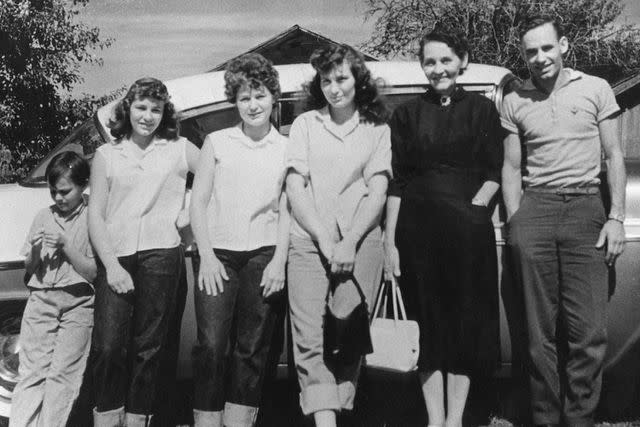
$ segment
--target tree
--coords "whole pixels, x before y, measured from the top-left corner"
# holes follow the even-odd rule
[[[65,136],[65,127],[82,116],[70,117],[77,113],[64,109],[65,101],[74,85],[82,80],[79,71],[81,63],[102,64],[94,52],[110,45],[111,40],[100,40],[99,29],[89,27],[77,21],[78,13],[90,0],[0,0],[0,148],[1,158],[5,160],[0,171],[0,179],[4,181],[20,178]]]
[[[527,17],[536,14],[551,15],[561,24],[570,43],[570,49],[565,58],[565,65],[615,80],[640,68],[640,36],[639,29],[632,25],[615,23],[623,11],[622,0],[364,0],[368,19],[375,19],[373,35],[362,47],[369,53],[383,57],[414,57],[421,36],[436,27],[446,31],[454,31],[464,34],[470,42],[472,61],[507,67],[520,77],[528,77],[528,71],[520,56],[519,29]]]

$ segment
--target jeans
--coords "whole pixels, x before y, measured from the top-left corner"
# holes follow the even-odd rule
[[[535,424],[556,424],[563,421],[568,425],[592,425],[594,412],[600,396],[603,363],[606,347],[606,306],[608,290],[607,269],[604,259],[604,251],[594,247],[605,220],[604,208],[599,194],[554,194],[526,190],[520,208],[510,220],[508,242],[515,256],[515,270],[523,287],[527,322],[533,419]]]
[[[166,345],[169,323],[174,313],[177,290],[183,264],[183,251],[181,247],[167,249],[157,249],[142,251],[118,259],[120,263],[131,276],[134,284],[134,291],[124,295],[115,293],[108,285],[104,268],[100,264],[96,281],[96,303],[92,353],[97,413],[108,412],[125,407],[128,414],[150,415],[153,411],[162,352]]]
[[[11,410],[10,426],[15,427],[28,426],[65,427],[72,407],[80,389],[90,344],[93,321],[94,291],[88,283],[80,283],[75,285],[52,289],[32,289],[22,319],[20,341],[19,366],[20,380],[14,391]]]
[[[224,285],[224,292],[214,296],[196,287],[194,294],[198,341],[193,352],[195,378],[194,417],[198,426],[198,420],[219,419],[224,409],[224,426],[250,426],[255,422],[261,398],[262,387],[277,315],[273,297],[266,299],[262,296],[263,289],[260,285],[264,269],[273,257],[275,247],[269,246],[250,251],[213,250],[224,266],[229,278]],[[196,271],[199,264],[194,258]]]

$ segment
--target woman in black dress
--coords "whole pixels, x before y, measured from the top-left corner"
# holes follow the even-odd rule
[[[499,335],[497,265],[494,233],[489,205],[498,188],[503,156],[500,118],[493,102],[481,95],[466,92],[455,82],[468,64],[469,49],[466,40],[454,35],[434,31],[421,39],[419,55],[422,67],[430,85],[426,93],[398,107],[391,120],[393,178],[388,193],[386,235],[386,275],[400,276],[400,285],[411,317],[419,322],[421,334],[419,372],[430,425],[461,426],[471,376],[493,371],[499,362]]]

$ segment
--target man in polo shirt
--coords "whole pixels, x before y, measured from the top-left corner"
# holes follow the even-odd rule
[[[608,271],[624,248],[624,209],[626,178],[623,158],[618,135],[617,114],[619,110],[612,90],[605,80],[563,67],[563,55],[568,49],[568,42],[554,20],[537,16],[528,22],[520,36],[523,57],[529,68],[531,77],[521,88],[505,97],[502,121],[508,135],[505,140],[505,160],[503,168],[503,193],[509,227],[509,244],[515,256],[515,269],[523,287],[527,321],[530,363],[529,377],[534,425],[591,426],[600,394],[603,362],[606,346],[606,307],[608,288]],[[607,178],[611,196],[611,210],[606,217],[598,188],[602,150],[606,158]],[[565,362],[559,365],[558,348],[566,348]],[[525,160],[524,175],[521,166],[522,156]]]

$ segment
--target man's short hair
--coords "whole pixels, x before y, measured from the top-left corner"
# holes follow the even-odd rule
[[[555,30],[558,38],[559,39],[564,36],[562,28],[560,24],[552,17],[548,15],[534,15],[525,19],[522,24],[519,28],[519,37],[521,41],[523,37],[527,32],[533,29],[541,26],[547,24],[551,24]]]

